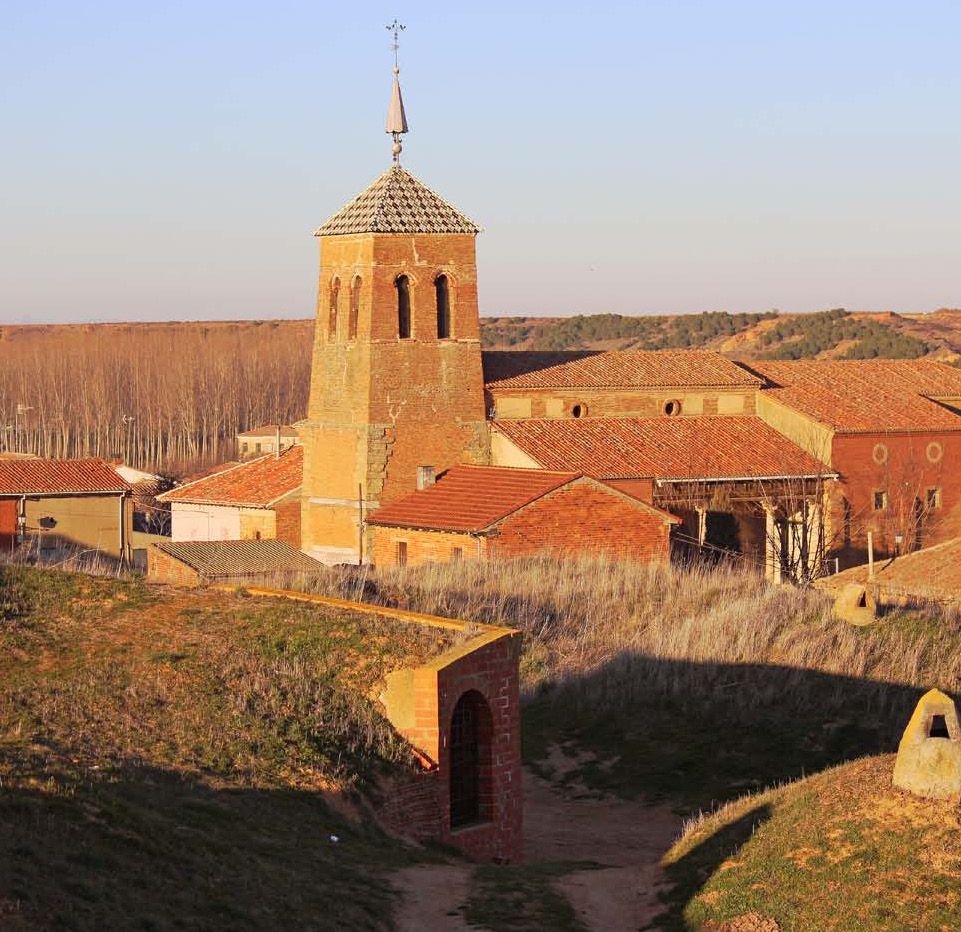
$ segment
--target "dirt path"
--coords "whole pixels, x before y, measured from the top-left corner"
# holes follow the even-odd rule
[[[524,780],[525,861],[593,861],[603,868],[578,871],[562,877],[556,885],[574,906],[582,922],[594,932],[636,932],[652,920],[662,909],[657,893],[666,881],[658,862],[678,833],[681,820],[666,806],[655,806],[588,793],[578,786],[565,790],[525,769]],[[400,932],[420,932],[427,929],[442,932],[463,932],[470,929],[461,912],[470,894],[471,867],[445,865],[410,868],[400,871],[393,879],[405,898],[397,918]],[[548,762],[557,778],[578,761],[553,748]]]
[[[588,860],[606,866],[602,869],[579,871],[561,878],[557,885],[574,906],[582,923],[597,932],[636,932],[663,910],[657,895],[666,880],[659,864],[660,857],[667,851],[680,829],[681,821],[668,807],[589,794],[576,787],[567,792],[526,770],[525,775],[525,853],[527,860],[567,861]],[[550,759],[555,775],[560,775],[574,763],[554,748]]]
[[[461,910],[469,897],[472,868],[468,866],[428,865],[402,869],[393,875],[394,884],[404,897],[395,917],[397,932],[470,932],[471,928],[464,919]]]

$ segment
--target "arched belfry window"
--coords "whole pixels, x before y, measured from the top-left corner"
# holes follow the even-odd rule
[[[336,337],[337,327],[337,319],[340,283],[339,278],[335,277],[331,282],[329,294],[329,310],[328,333],[331,338]]]
[[[453,829],[476,822],[490,820],[491,774],[491,741],[492,717],[488,704],[479,692],[472,690],[462,695],[455,706],[451,720],[449,748],[450,794],[450,824]]]
[[[398,305],[398,336],[402,339],[411,338],[411,313],[410,284],[408,276],[402,275],[397,278],[395,283],[397,291]]]
[[[360,276],[355,276],[351,284],[350,305],[350,309],[348,323],[348,339],[353,340],[357,338],[361,288],[362,282]]]
[[[449,339],[451,335],[451,320],[449,286],[447,275],[440,274],[435,280],[437,323],[437,339]]]

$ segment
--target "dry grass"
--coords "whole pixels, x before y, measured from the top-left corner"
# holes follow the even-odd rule
[[[550,742],[572,741],[595,752],[603,765],[576,767],[568,776],[618,793],[668,795],[696,808],[739,795],[745,789],[793,778],[860,755],[893,749],[921,689],[937,686],[952,694],[961,691],[961,616],[948,608],[892,613],[870,628],[853,628],[832,618],[830,599],[816,591],[769,585],[753,573],[721,567],[670,567],[592,560],[535,559],[489,564],[471,562],[372,572],[330,572],[297,583],[302,587],[476,621],[520,627],[527,633],[521,680],[526,695],[525,744],[529,761],[543,760]]]

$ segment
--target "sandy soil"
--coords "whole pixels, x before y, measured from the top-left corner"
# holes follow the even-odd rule
[[[561,878],[557,887],[567,896],[585,925],[596,932],[635,932],[649,923],[661,910],[657,892],[666,881],[658,863],[680,830],[680,819],[666,807],[600,796],[576,786],[564,790],[526,770],[524,777],[524,817],[525,857],[527,861],[591,861],[604,867],[574,872]],[[469,929],[460,912],[470,893],[470,867],[448,866],[413,867],[396,873],[395,883],[404,896],[397,927],[402,932],[428,929],[449,932]],[[554,748],[548,763],[559,777],[577,762]]]

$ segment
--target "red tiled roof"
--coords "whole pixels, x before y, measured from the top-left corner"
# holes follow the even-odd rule
[[[876,584],[889,593],[921,598],[961,600],[961,537],[943,543],[918,550],[890,560],[876,562],[874,579],[871,583]],[[845,584],[858,583],[868,583],[869,566],[864,564],[818,581],[818,587],[838,592]]]
[[[468,532],[481,531],[538,498],[579,478],[579,472],[459,465],[446,470],[433,485],[380,508],[368,517],[368,523],[379,525],[396,525]]]
[[[241,464],[233,466],[171,490],[157,497],[159,501],[268,507],[275,502],[298,489],[303,482],[303,446],[293,446],[276,456],[272,453]]]
[[[930,398],[961,398],[961,370],[948,365],[927,360],[894,360],[838,361],[805,360],[801,361],[760,361],[750,363],[751,368],[771,384],[761,392],[841,433],[860,433],[945,430],[961,430],[961,415]]]
[[[495,421],[492,426],[543,467],[550,469],[575,469],[598,478],[712,479],[765,478],[827,475],[828,468],[758,418],[749,416],[666,417],[650,418],[602,418],[511,420]]]
[[[532,352],[488,351],[483,354],[485,383],[489,389],[514,388],[531,389],[548,388],[758,388],[762,381],[726,357],[712,351],[637,351],[583,352],[568,354],[565,360],[561,354]]]
[[[109,464],[98,458],[65,460],[21,459],[0,461],[0,495],[110,492],[117,493],[132,489]]]

